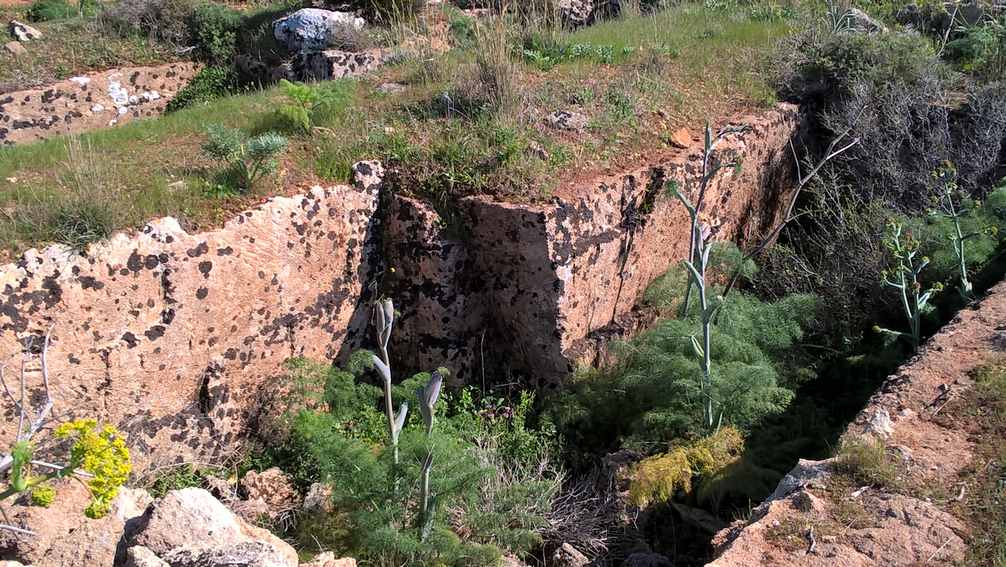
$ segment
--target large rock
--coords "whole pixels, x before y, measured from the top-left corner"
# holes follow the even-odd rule
[[[887,31],[886,26],[878,20],[870,16],[858,8],[849,8],[843,16],[846,24],[851,30],[864,33],[882,33]]]
[[[171,567],[168,563],[159,558],[154,552],[147,548],[142,546],[134,546],[127,549],[125,562],[123,567]]]
[[[255,471],[248,472],[240,483],[240,490],[246,502],[241,503],[240,507],[255,511],[251,514],[239,514],[248,521],[255,521],[264,514],[272,523],[278,523],[284,518],[289,516],[300,507],[301,500],[290,477],[278,468],[274,467],[260,473]]]
[[[78,567],[82,565],[114,565],[124,532],[144,511],[151,500],[145,490],[122,489],[112,503],[108,514],[101,519],[89,519],[83,513],[90,499],[89,491],[79,482],[65,480],[55,484],[57,495],[50,507],[14,505],[5,507],[6,518],[4,522],[35,532],[31,537],[0,530],[0,548],[6,556],[15,558],[23,563],[40,567]]]
[[[363,75],[377,68],[383,63],[387,56],[384,50],[378,49],[370,49],[358,52],[353,52],[335,49],[301,53],[293,63],[292,74],[298,79],[303,80],[322,81]]]
[[[340,28],[350,28],[354,30],[360,30],[365,26],[365,21],[351,13],[312,8],[304,8],[274,22],[273,27],[275,39],[285,45],[291,52],[302,52],[321,51],[331,46],[332,38],[340,33]]]
[[[298,561],[296,552],[291,546],[268,531],[246,523],[234,514],[204,489],[189,488],[170,492],[153,505],[130,536],[130,544],[144,546],[173,567],[213,567],[227,565],[242,565],[262,567],[296,567]]]
[[[19,42],[25,42],[41,38],[42,36],[41,32],[32,26],[16,20],[11,20],[9,23],[9,30],[12,37]]]
[[[118,234],[80,254],[61,246],[27,251],[18,263],[0,267],[0,364],[18,365],[23,338],[54,326],[48,360],[54,397],[61,417],[93,417],[119,426],[127,435],[136,471],[180,461],[212,461],[235,450],[263,411],[259,393],[274,391],[290,356],[303,356],[318,360],[335,359],[343,347],[354,348],[365,335],[368,315],[364,294],[374,254],[376,192],[338,185],[293,197],[277,197],[240,214],[221,229],[199,234],[186,233],[171,217],[149,223],[140,235]],[[37,391],[42,381],[39,371],[28,373],[29,390]],[[17,423],[0,422],[0,434],[12,438]],[[0,409],[12,412],[4,399]]]

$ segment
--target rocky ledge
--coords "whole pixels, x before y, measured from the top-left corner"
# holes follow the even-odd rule
[[[835,461],[802,461],[780,484],[774,494],[754,511],[750,523],[738,523],[716,535],[720,554],[708,567],[753,567],[765,565],[842,566],[961,564],[967,552],[968,528],[950,505],[964,493],[961,476],[972,464],[976,439],[966,430],[967,418],[944,420],[940,414],[952,397],[963,398],[974,383],[969,374],[991,360],[1006,347],[1006,283],[999,283],[975,309],[963,309],[952,322],[930,339],[915,357],[890,376],[843,435],[846,440],[868,438],[881,443],[886,453],[898,461],[899,486],[942,488],[953,494],[942,501],[922,495],[919,490],[897,490],[873,486],[860,487],[837,502],[829,488]],[[804,542],[796,552],[778,536],[789,528],[797,527]],[[839,525],[835,533],[823,534],[822,526],[835,525],[836,515],[848,516],[851,506],[858,511],[857,521]],[[817,534],[806,526],[818,527]]]
[[[35,530],[33,536],[0,530],[0,556],[10,560],[0,562],[5,567],[31,566],[36,567],[114,566],[119,567],[299,567],[356,567],[356,561],[348,558],[338,559],[330,552],[322,553],[309,562],[300,563],[297,552],[287,543],[270,532],[235,514],[205,489],[187,488],[169,492],[160,499],[153,499],[146,490],[122,488],[114,501],[109,514],[99,519],[88,519],[80,512],[91,496],[80,483],[65,481],[58,485],[58,494],[50,508],[17,504],[7,509],[8,519],[16,525]]]
[[[76,133],[123,124],[134,119],[160,115],[169,101],[198,73],[199,65],[188,61],[151,67],[127,67],[73,78],[41,88],[0,94],[0,145],[13,145],[45,139],[61,134]]]

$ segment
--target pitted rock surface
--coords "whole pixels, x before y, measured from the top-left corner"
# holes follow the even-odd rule
[[[0,145],[10,145],[46,139],[62,134],[74,133],[123,124],[135,119],[161,115],[168,102],[198,73],[199,65],[189,62],[180,62],[151,67],[129,67],[73,78],[41,88],[14,92],[0,93]]]
[[[388,57],[387,50],[376,48],[357,52],[344,51],[335,49],[303,53],[298,56],[292,69],[293,77],[299,80],[330,80],[363,75],[379,67]]]
[[[363,296],[371,269],[378,194],[340,185],[295,197],[277,197],[239,215],[220,230],[188,235],[171,217],[150,223],[140,235],[119,234],[79,255],[61,246],[26,252],[18,263],[0,267],[0,363],[17,368],[25,339],[53,326],[49,365],[57,418],[91,417],[118,425],[125,433],[139,471],[150,465],[218,457],[235,448],[260,409],[259,394],[270,389],[288,357],[303,355],[317,360],[331,359],[363,336],[367,315]],[[14,428],[13,408],[5,403],[0,433],[10,438]],[[37,367],[28,369],[29,388],[36,391],[42,382]]]
[[[561,188],[549,204],[502,203],[483,196],[462,199],[457,218],[443,219],[430,205],[397,195],[388,208],[385,244],[387,260],[398,272],[386,276],[402,315],[395,327],[395,354],[406,367],[427,368],[441,363],[450,366],[459,380],[470,380],[497,361],[553,386],[580,362],[594,362],[603,346],[593,336],[633,308],[652,281],[687,256],[689,222],[684,208],[663,189],[667,180],[676,180],[687,190],[686,179],[693,179],[701,159],[701,142],[693,142],[688,148],[673,151],[632,170]],[[719,150],[742,160],[741,171],[725,171],[709,186],[705,210],[717,239],[752,242],[778,222],[792,189],[792,161],[786,145],[800,131],[801,120],[796,106],[784,105],[758,116],[742,116],[733,121],[751,126],[746,132],[728,137]]]

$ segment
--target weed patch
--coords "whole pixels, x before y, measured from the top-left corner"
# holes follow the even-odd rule
[[[835,458],[834,470],[839,474],[845,475],[856,484],[889,489],[895,486],[898,473],[896,465],[892,457],[886,453],[884,444],[880,441],[869,437],[845,440]]]
[[[986,565],[992,567],[1006,567],[1006,360],[1001,358],[981,368],[974,373],[975,384],[974,391],[966,405],[973,424],[979,424],[979,441],[976,445],[971,477],[968,484],[969,495],[962,507],[962,511],[973,531],[966,565]]]

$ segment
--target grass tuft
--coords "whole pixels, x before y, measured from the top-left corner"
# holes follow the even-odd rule
[[[897,480],[898,471],[893,458],[887,454],[883,443],[871,437],[863,437],[844,441],[835,458],[834,470],[839,474],[844,475],[859,485],[889,488],[893,487]]]

